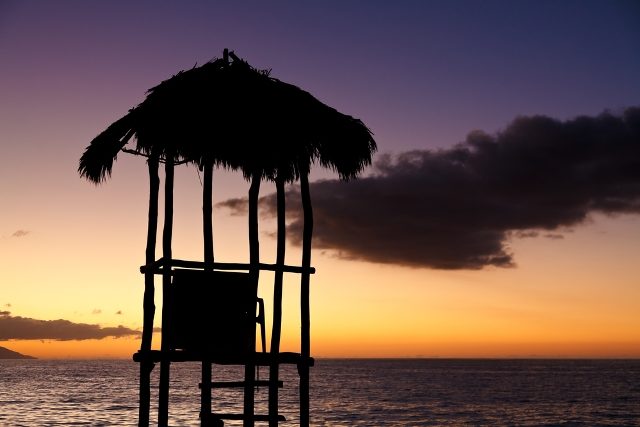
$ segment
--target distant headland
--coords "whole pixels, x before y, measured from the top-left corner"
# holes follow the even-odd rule
[[[37,359],[34,357],[30,356],[19,353],[0,346],[0,359]]]

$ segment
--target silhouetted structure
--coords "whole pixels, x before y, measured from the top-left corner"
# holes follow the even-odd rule
[[[158,413],[158,426],[168,426],[170,363],[185,361],[202,361],[201,425],[221,425],[223,419],[242,419],[245,426],[252,426],[255,421],[268,421],[271,427],[283,419],[278,413],[279,364],[296,364],[300,377],[300,426],[309,426],[309,367],[313,365],[310,349],[309,281],[314,270],[311,266],[311,240],[313,224],[308,178],[311,163],[317,162],[336,171],[343,180],[354,178],[370,161],[376,146],[369,130],[361,121],[325,105],[303,90],[273,78],[225,50],[222,58],[180,73],[149,90],[147,98],[95,138],[80,158],[79,173],[97,184],[110,175],[113,163],[120,151],[147,157],[150,187],[146,259],[141,271],[145,274],[144,315],[141,349],[133,357],[140,365],[140,399],[139,426],[149,426],[150,374],[156,362],[161,364]],[[214,260],[212,224],[212,179],[214,166],[241,171],[250,184],[248,201],[249,263],[221,263]],[[172,252],[174,167],[184,163],[196,164],[203,172],[203,262],[174,259]],[[301,349],[299,353],[280,352],[283,273],[299,274],[301,278]],[[275,181],[277,196],[277,251],[275,264],[260,263],[258,233],[258,198],[262,179]],[[285,266],[285,183],[298,181],[300,186],[304,223],[301,266]],[[244,388],[244,410],[242,414],[211,414],[211,388],[240,386]],[[265,349],[264,308],[257,294],[259,273],[264,270],[275,271],[271,340],[269,351]],[[151,350],[154,314],[154,275],[162,275],[163,294],[161,350]],[[255,366],[269,366],[269,380],[261,382],[269,389],[269,414],[254,414],[254,389],[260,383],[254,378]],[[211,382],[211,364],[245,365],[244,381],[227,383]],[[162,238],[162,257],[156,260],[160,163],[164,165],[164,222]],[[256,321],[261,327],[262,352],[256,352]],[[125,148],[135,135],[136,148]]]

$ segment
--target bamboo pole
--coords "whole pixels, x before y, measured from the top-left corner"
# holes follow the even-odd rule
[[[300,427],[308,427],[310,418],[309,409],[309,366],[308,362],[310,355],[310,308],[309,304],[310,292],[310,277],[309,270],[311,263],[311,244],[313,228],[313,215],[309,188],[308,171],[304,171],[301,175],[300,182],[304,224],[303,229],[302,256],[302,262],[303,272],[301,276],[301,351],[302,360],[298,368],[300,379],[300,385],[299,389],[300,397]]]
[[[213,162],[207,160],[204,162],[203,193],[202,214],[203,212],[203,223],[204,267],[205,271],[213,271],[214,259],[212,212],[212,198]],[[201,384],[201,427],[206,425],[211,413],[211,389],[210,384],[212,380],[212,372],[211,361],[206,355],[202,361]]]
[[[162,328],[163,332],[161,346],[162,354],[160,378],[158,414],[158,427],[167,427],[168,421],[169,385],[170,363],[168,356],[170,348],[169,334],[170,316],[169,308],[170,302],[171,270],[173,221],[173,197],[174,175],[174,166],[173,153],[169,152],[165,163],[165,203],[164,218],[163,241],[163,257],[165,264],[162,281],[163,287]]]
[[[260,258],[259,249],[258,216],[258,201],[261,179],[260,173],[253,173],[249,193],[249,208],[248,217],[250,264],[250,276],[252,281],[258,282]],[[249,354],[245,363],[244,409],[244,414],[243,427],[254,427],[254,373],[255,369],[254,354]],[[253,326],[253,341],[255,344],[255,325]]]
[[[155,251],[157,235],[158,212],[159,178],[158,172],[159,160],[156,154],[148,159],[149,188],[148,226],[145,259],[145,264],[149,266],[155,262]],[[155,309],[154,296],[155,292],[154,279],[154,272],[149,268],[145,273],[145,284],[143,300],[143,330],[140,350],[143,355],[151,350]],[[150,375],[154,365],[150,358],[144,357],[140,363],[140,394],[138,427],[149,427],[150,397]]]
[[[283,282],[283,269],[276,270],[274,281],[273,314],[273,319],[270,351],[272,358],[269,373],[269,426],[273,427],[278,425],[278,392],[279,370],[278,356],[280,348],[281,332],[282,306]],[[276,266],[280,267],[284,266],[285,260],[286,233],[284,180],[277,178],[276,181],[277,203],[277,243]]]

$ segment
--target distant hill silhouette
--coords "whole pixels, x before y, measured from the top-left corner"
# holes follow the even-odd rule
[[[35,359],[35,357],[30,356],[19,353],[0,346],[0,359]]]

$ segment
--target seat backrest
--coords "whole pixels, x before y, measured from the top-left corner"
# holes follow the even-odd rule
[[[175,270],[169,294],[171,299],[168,303],[170,319],[169,331],[170,348],[188,350],[209,352],[212,356],[241,357],[255,352],[256,303],[257,299],[257,282],[247,273],[189,270]]]

